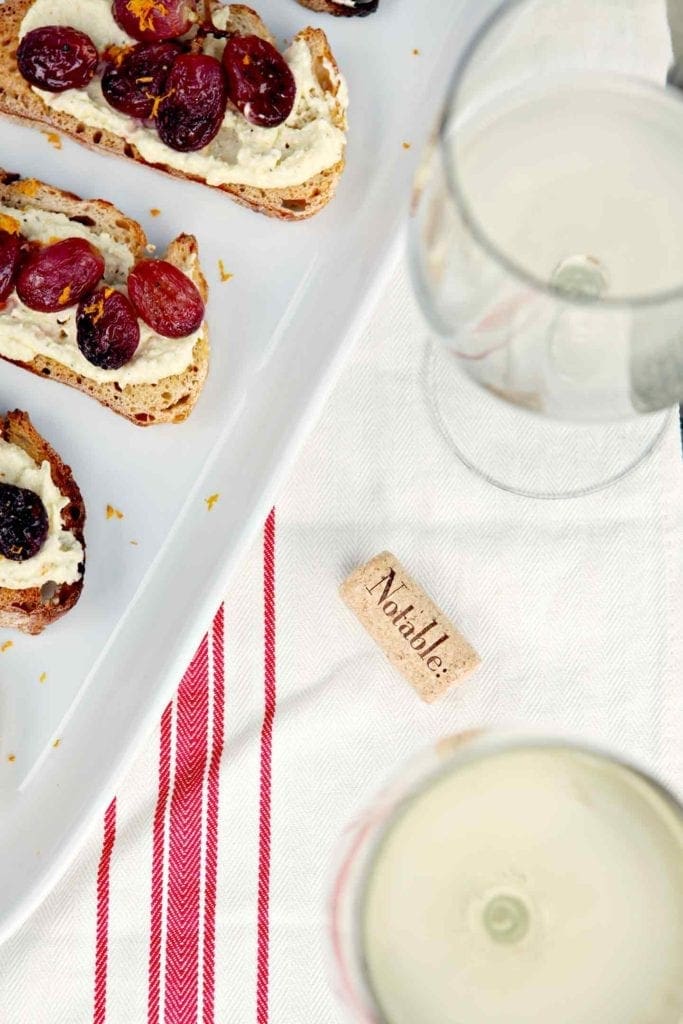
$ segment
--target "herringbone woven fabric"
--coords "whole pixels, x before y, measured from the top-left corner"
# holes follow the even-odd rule
[[[159,726],[72,869],[32,919],[0,951],[0,1021],[12,1024],[334,1024],[344,1019],[328,984],[324,913],[330,859],[342,828],[402,759],[440,735],[481,723],[529,723],[600,737],[629,752],[674,783],[683,784],[680,615],[683,496],[680,449],[675,423],[661,449],[632,476],[605,492],[576,501],[543,503],[502,494],[472,476],[458,463],[434,426],[421,378],[425,341],[403,268],[399,267],[264,530]],[[337,596],[337,585],[352,567],[387,546],[395,552],[469,636],[484,657],[481,671],[435,706],[422,705],[379,653]]]

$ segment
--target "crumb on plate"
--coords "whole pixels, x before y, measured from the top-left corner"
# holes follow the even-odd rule
[[[156,218],[156,217],[160,216],[162,211],[158,208],[151,208],[150,210],[150,214],[151,216]]]
[[[4,653],[8,650],[14,646],[14,642],[11,640],[7,640],[0,645],[0,653]]]
[[[401,144],[405,150],[410,150],[412,145],[410,142],[405,141]]]
[[[232,279],[234,274],[227,272],[225,268],[224,262],[221,258],[218,262],[220,276],[221,282],[226,282]]]
[[[55,132],[51,132],[46,130],[42,130],[42,134],[44,135],[47,140],[55,149],[60,150],[62,149],[62,142],[61,138],[59,134]]]
[[[413,56],[418,56],[420,55],[420,51],[418,48],[414,48],[412,52]]]
[[[113,518],[120,520],[124,518],[124,515],[121,511],[109,504],[106,507],[106,516],[107,520],[111,520]]]
[[[7,758],[8,762],[13,763],[16,761],[16,755],[12,753],[10,754],[9,754]]]
[[[52,746],[55,748],[59,747],[61,740],[60,738],[56,738],[53,742]]]
[[[219,501],[220,495],[216,493],[204,499],[207,506],[208,511],[211,511],[218,501]]]
[[[40,676],[39,677],[39,681],[41,684],[45,683],[48,677],[46,672],[42,672]]]

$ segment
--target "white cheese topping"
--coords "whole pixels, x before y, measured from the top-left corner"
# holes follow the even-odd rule
[[[23,449],[0,438],[0,481],[30,490],[39,495],[47,511],[49,526],[47,537],[40,551],[32,557],[22,562],[13,561],[0,555],[0,587],[16,590],[41,587],[46,583],[67,584],[76,582],[81,576],[81,566],[84,559],[83,547],[73,533],[63,529],[61,513],[70,500],[62,494],[52,480],[50,464],[45,461],[39,466]]]
[[[99,383],[117,383],[122,386],[157,382],[163,378],[182,373],[191,364],[195,345],[203,331],[203,327],[185,338],[173,339],[160,336],[139,319],[140,342],[135,354],[129,362],[117,370],[104,370],[90,363],[79,350],[76,338],[76,306],[54,313],[43,313],[30,310],[14,293],[0,310],[0,356],[24,362],[31,362],[36,355],[49,357],[84,377]],[[22,234],[30,240],[45,242],[54,239],[76,236],[85,238],[98,248],[105,260],[107,283],[122,290],[133,263],[133,258],[128,248],[105,233],[101,234],[72,221],[65,214],[42,211],[34,207],[20,210],[0,205],[0,215],[6,215],[19,222]],[[190,277],[193,268],[189,266],[184,268]]]
[[[238,112],[228,108],[221,130],[209,146],[196,153],[180,153],[166,146],[160,139],[155,129],[122,114],[108,105],[102,93],[98,75],[86,90],[67,90],[59,95],[35,89],[45,103],[56,111],[69,114],[88,127],[111,131],[136,147],[146,162],[163,164],[206,181],[209,185],[240,184],[257,187],[278,188],[298,185],[342,160],[345,146],[345,132],[337,123],[339,110],[345,112],[347,105],[346,85],[330,65],[326,65],[326,72],[337,87],[337,96],[332,96],[324,90],[317,77],[308,45],[302,40],[295,40],[284,54],[296,81],[297,93],[294,107],[286,122],[275,128],[254,127]],[[122,45],[135,43],[121,29],[112,17],[110,0],[35,0],[22,23],[20,35],[44,25],[68,25],[87,33],[100,50],[110,44]],[[212,40],[206,43],[206,51],[220,58],[225,43]],[[229,8],[218,13],[215,22],[228,21]]]

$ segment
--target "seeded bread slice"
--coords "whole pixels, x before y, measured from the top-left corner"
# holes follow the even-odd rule
[[[340,3],[335,3],[334,0],[298,0],[300,5],[319,13],[328,13],[338,17],[366,16],[377,10],[378,6],[379,0],[370,0],[370,2],[360,3],[356,6],[352,6]]]
[[[192,364],[183,373],[166,377],[155,383],[122,385],[110,382],[100,383],[84,377],[47,356],[36,355],[31,362],[6,359],[38,375],[69,385],[89,395],[137,425],[144,426],[160,423],[177,423],[186,419],[194,406],[207,376],[209,363],[208,329],[205,322],[203,331],[194,348]],[[32,179],[23,179],[0,169],[0,205],[17,209],[32,207],[63,214],[97,232],[106,233],[129,248],[134,262],[146,255],[147,238],[140,225],[103,200],[83,200],[76,196]],[[184,270],[191,266],[193,279],[205,301],[208,295],[207,284],[200,268],[197,242],[194,236],[183,234],[170,244],[164,258]]]
[[[83,499],[70,469],[55,451],[34,427],[27,413],[16,410],[0,419],[0,435],[4,440],[21,448],[39,465],[44,461],[49,461],[53,481],[61,493],[70,500],[61,513],[63,528],[72,532],[86,551],[83,533],[86,515]],[[31,635],[39,634],[46,626],[55,621],[71,609],[79,599],[83,586],[84,562],[79,580],[72,584],[53,585],[48,583],[40,587],[17,590],[0,587],[0,627],[17,629]]]
[[[90,129],[71,115],[51,110],[34,91],[19,73],[16,58],[21,24],[33,0],[6,0],[0,6],[0,112],[20,121],[29,121],[50,126],[93,148],[108,151],[158,169],[176,177],[207,184],[203,179],[186,174],[162,163],[148,165],[136,148],[111,131]],[[344,159],[315,175],[303,184],[284,188],[261,188],[244,185],[228,185],[214,186],[229,194],[237,202],[254,210],[279,219],[291,221],[308,218],[323,208],[333,196],[344,167]],[[322,87],[328,95],[339,98],[340,83],[339,70],[323,30],[306,28],[294,38],[305,40],[312,54],[314,71]],[[275,44],[275,40],[260,17],[248,6],[231,3],[229,27],[241,33],[258,35]],[[339,100],[334,107],[335,126],[346,130],[346,118],[344,106]],[[222,9],[223,5],[216,0],[211,0],[211,8]]]

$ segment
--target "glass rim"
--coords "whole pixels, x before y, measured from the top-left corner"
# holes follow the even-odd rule
[[[605,764],[615,765],[630,773],[657,794],[683,826],[683,795],[656,775],[636,758],[595,739],[537,731],[485,727],[453,734],[443,738],[443,742],[463,738],[442,756],[441,763],[427,762],[424,757],[435,750],[434,744],[419,751],[390,775],[375,798],[405,782],[405,787],[378,826],[362,856],[361,870],[352,895],[353,947],[365,998],[374,1016],[372,1024],[391,1024],[383,1010],[371,979],[365,955],[364,930],[364,910],[373,873],[384,846],[394,828],[416,799],[444,779],[449,773],[515,750],[562,750],[580,754]]]
[[[457,107],[461,86],[481,45],[491,32],[511,11],[533,2],[533,0],[500,0],[499,4],[483,21],[469,39],[459,58],[451,78],[438,127],[438,143],[445,172],[446,183],[452,200],[458,208],[467,229],[481,249],[510,275],[526,286],[562,304],[590,311],[620,310],[624,311],[663,305],[676,301],[683,301],[683,277],[679,286],[645,294],[636,294],[632,297],[602,297],[598,300],[589,297],[567,294],[554,288],[541,278],[527,271],[513,259],[505,254],[483,228],[468,202],[457,169],[457,160],[449,150],[447,142],[447,128],[453,112]],[[683,92],[635,75],[619,75],[615,71],[614,76],[659,93],[663,91],[681,104],[683,117]],[[607,77],[611,72],[603,72]]]

